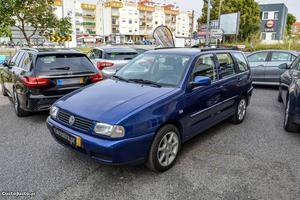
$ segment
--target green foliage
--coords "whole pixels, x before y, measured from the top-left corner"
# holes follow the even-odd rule
[[[297,21],[296,18],[293,14],[289,13],[288,12],[287,20],[286,31],[288,36],[289,36],[291,35],[292,25]]]
[[[223,0],[221,6],[221,12],[222,14],[229,13],[240,12],[241,16],[240,21],[240,30],[238,38],[241,40],[247,40],[256,35],[260,28],[260,8],[258,3],[254,0]],[[218,19],[219,7],[220,0],[214,0],[216,1],[212,1],[211,18],[213,20]],[[206,21],[207,11],[207,3],[205,3],[204,6],[203,10],[203,14],[199,21],[203,23],[207,22]]]
[[[38,32],[39,33],[44,34],[50,30],[61,31],[68,33],[70,33],[71,25],[68,18],[66,18],[59,20],[54,13],[54,0],[0,0],[0,17],[1,19],[0,24],[0,28],[3,33],[6,27],[17,27],[22,33],[27,42],[28,46],[30,46],[30,42],[32,37]],[[26,31],[28,26],[32,27],[34,31],[30,32]]]
[[[219,12],[220,0],[211,0],[211,5],[212,7],[210,15],[210,19],[213,20],[217,20],[219,17]],[[202,9],[202,15],[199,20],[200,23],[202,24],[206,24],[207,22],[207,8],[208,4],[206,0],[204,1],[204,5]]]

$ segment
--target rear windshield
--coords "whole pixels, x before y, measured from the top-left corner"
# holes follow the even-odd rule
[[[56,54],[58,55],[52,54],[54,55],[46,55],[38,56],[35,69],[36,73],[43,74],[49,73],[50,74],[56,74],[71,73],[69,72],[76,73],[88,73],[95,72],[96,70],[94,66],[85,55],[75,54]]]
[[[105,59],[112,60],[130,60],[134,58],[139,54],[135,52],[109,52],[111,53],[106,53],[105,55]]]

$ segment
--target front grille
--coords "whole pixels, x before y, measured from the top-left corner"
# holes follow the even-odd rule
[[[58,119],[62,122],[67,124],[71,126],[82,130],[87,132],[91,129],[92,123],[92,121],[78,117],[74,116],[75,120],[73,124],[71,125],[69,124],[69,120],[72,115],[68,113],[63,111],[59,111],[58,115]]]

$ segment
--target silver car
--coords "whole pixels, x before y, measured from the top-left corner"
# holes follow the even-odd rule
[[[263,50],[265,51],[260,51],[254,52],[248,55],[247,56],[250,65],[253,82],[253,84],[272,85],[278,85],[279,83],[280,76],[286,71],[288,67],[295,59],[295,58],[300,54],[294,51],[274,50]]]
[[[88,56],[94,64],[102,73],[104,77],[104,78],[108,78],[114,75],[116,71],[122,67],[138,55],[138,52],[132,48],[120,47],[107,46],[105,47],[97,47],[91,50],[88,54]]]

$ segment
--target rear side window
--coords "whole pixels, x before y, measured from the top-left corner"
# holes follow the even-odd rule
[[[217,57],[220,65],[220,78],[225,78],[230,76],[234,74],[235,74],[235,72],[234,63],[232,58],[230,54],[226,53],[219,53],[221,54],[216,54]]]
[[[248,59],[249,62],[265,62],[267,58],[268,54],[268,52],[259,52],[261,53],[256,53],[252,55],[249,56]]]
[[[51,74],[56,73],[60,73],[59,74],[72,72],[73,73],[95,72],[95,68],[94,66],[85,55],[75,54],[56,54],[51,55],[46,55],[38,56],[35,69],[36,73],[41,74],[49,73]]]
[[[109,53],[105,53],[105,59],[112,60],[130,60],[134,58],[138,55],[138,53],[132,52],[111,52]]]
[[[276,52],[272,52],[272,54],[271,61],[274,62],[288,61],[292,61],[292,58],[290,53]]]
[[[232,54],[236,61],[238,66],[239,72],[244,72],[249,70],[248,67],[247,62],[245,58],[242,53],[232,53]]]
[[[22,68],[27,71],[29,71],[31,67],[32,62],[32,58],[31,54],[27,53],[25,53],[24,58],[22,62],[21,68]]]
[[[207,54],[209,55],[204,55],[200,57],[199,58],[196,63],[193,71],[192,78],[193,79],[197,76],[205,76],[211,78],[212,81],[216,80],[217,78],[216,68],[214,60],[214,58],[213,54]]]

